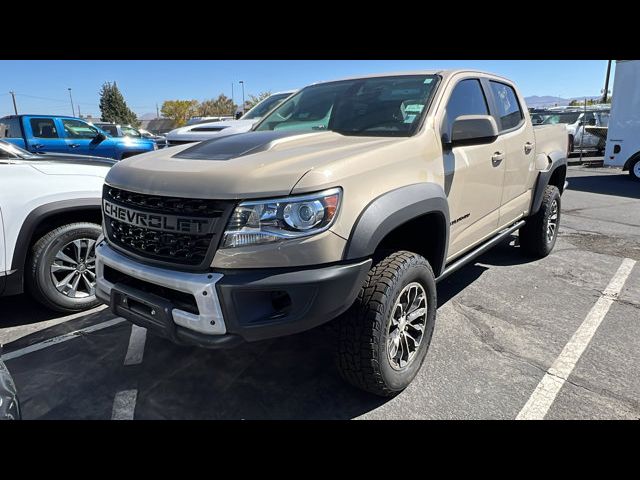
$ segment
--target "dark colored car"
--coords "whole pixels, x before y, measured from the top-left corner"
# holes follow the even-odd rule
[[[0,420],[17,420],[21,419],[21,413],[15,384],[4,362],[0,358]],[[0,345],[0,353],[2,349]]]

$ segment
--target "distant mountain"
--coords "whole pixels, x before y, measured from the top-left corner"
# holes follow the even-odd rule
[[[156,118],[156,114],[155,112],[153,113],[146,113],[142,115],[139,115],[138,118],[140,120],[152,120]]]
[[[567,105],[573,100],[583,100],[585,97],[576,97],[567,99],[565,98],[553,96],[539,96],[535,95],[533,96],[525,97],[525,101],[528,107],[540,107],[563,106]],[[601,97],[597,96],[595,97],[586,97],[589,99],[597,99]]]

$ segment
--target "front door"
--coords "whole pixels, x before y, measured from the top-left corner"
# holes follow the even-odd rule
[[[498,225],[500,205],[505,167],[505,155],[503,141],[499,138],[492,143],[488,144],[456,147],[444,152],[445,176],[445,189],[449,202],[451,227],[450,232],[449,259],[462,253],[483,239],[494,233]],[[446,110],[442,123],[443,133],[450,136],[452,123],[458,117],[464,115],[490,115],[487,98],[480,82],[477,78],[467,78],[458,82],[453,89],[446,104]]]
[[[110,158],[115,158],[115,149],[113,145],[113,141],[107,139],[100,141],[95,137],[100,133],[97,128],[83,121],[74,119],[62,118],[60,120],[67,145],[67,153],[76,154],[91,155]]]

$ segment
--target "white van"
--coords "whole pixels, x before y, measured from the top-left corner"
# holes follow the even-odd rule
[[[604,164],[608,166],[622,167],[624,171],[628,171],[633,179],[640,181],[640,60],[617,60],[616,64],[615,79],[612,97],[611,117],[610,117]]]

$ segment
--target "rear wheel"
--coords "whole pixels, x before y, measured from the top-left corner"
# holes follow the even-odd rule
[[[629,173],[632,179],[637,180],[635,181],[640,181],[640,157],[636,159],[634,160],[636,161],[632,161],[629,167]]]
[[[355,386],[371,393],[386,397],[393,396],[407,387],[417,374],[425,358],[432,337],[436,314],[436,292],[434,275],[429,263],[420,255],[405,251],[400,251],[391,254],[373,266],[356,301],[349,311],[335,323],[338,335],[337,364],[342,377]]]
[[[74,312],[94,307],[100,303],[95,296],[95,243],[101,232],[101,226],[90,223],[73,223],[56,228],[39,239],[32,248],[27,270],[26,280],[28,292],[39,302],[49,308],[62,312]]]
[[[561,213],[561,199],[559,191],[557,187],[550,185],[545,188],[541,206],[539,211],[534,215],[526,219],[526,223],[519,231],[519,240],[522,251],[525,255],[536,258],[542,258],[547,256],[552,250],[556,242]]]

